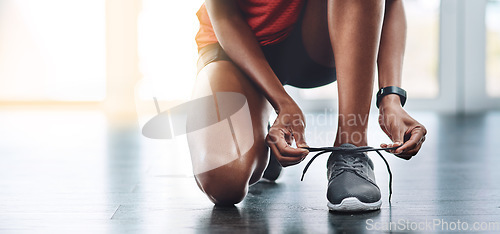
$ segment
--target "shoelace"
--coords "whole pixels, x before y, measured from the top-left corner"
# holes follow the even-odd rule
[[[375,148],[367,146],[363,146],[361,147],[350,148],[338,147],[323,147],[319,148],[303,147],[311,152],[317,152],[306,165],[304,169],[302,174],[301,181],[303,181],[304,176],[308,169],[312,163],[317,157],[326,153],[330,153],[334,152],[341,153],[359,153],[375,151],[383,160],[386,166],[389,176],[389,202],[391,202],[392,194],[392,173],[389,164],[385,158],[379,151],[394,150],[400,147],[400,146],[389,148]]]

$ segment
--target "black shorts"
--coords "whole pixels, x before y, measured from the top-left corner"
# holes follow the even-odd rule
[[[304,46],[302,38],[302,19],[299,19],[290,35],[284,40],[276,44],[261,47],[269,64],[283,85],[287,84],[299,88],[313,88],[325,85],[330,83],[336,81],[336,69],[331,67],[327,67],[316,62],[309,56]],[[222,60],[231,61],[229,57],[218,42],[204,47],[199,51],[198,68],[198,72],[209,63]]]

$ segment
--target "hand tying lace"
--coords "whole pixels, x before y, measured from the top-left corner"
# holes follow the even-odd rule
[[[304,169],[302,174],[301,181],[303,181],[304,176],[308,169],[312,163],[317,157],[326,153],[330,153],[334,152],[339,153],[359,153],[375,151],[383,160],[386,165],[387,170],[389,175],[389,202],[391,201],[392,193],[392,173],[389,164],[383,155],[379,151],[395,150],[401,146],[389,148],[375,148],[367,146],[363,146],[361,147],[352,148],[334,147],[323,147],[317,148],[303,147],[311,152],[317,152],[306,165]],[[346,170],[356,170],[356,168],[345,168],[343,167],[339,169]]]

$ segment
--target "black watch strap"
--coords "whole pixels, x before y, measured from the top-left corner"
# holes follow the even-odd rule
[[[377,94],[377,100],[376,104],[377,108],[379,108],[382,98],[390,94],[397,94],[399,97],[400,95],[401,106],[404,106],[406,102],[407,96],[407,94],[405,90],[399,87],[395,86],[389,86],[380,89]]]

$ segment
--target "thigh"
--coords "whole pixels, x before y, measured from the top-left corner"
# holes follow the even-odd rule
[[[284,41],[272,46],[264,46],[263,51],[271,66],[284,85],[285,84],[300,88],[313,88],[326,85],[336,80],[336,74],[335,63],[328,32],[327,13],[327,4],[326,0],[309,0],[304,7],[299,20],[290,34]]]
[[[223,166],[218,167],[213,170],[195,175],[199,183],[204,184],[203,180],[228,177],[241,177],[237,180],[247,180],[249,184],[259,180],[267,164],[268,158],[268,147],[265,142],[265,137],[267,133],[267,128],[270,112],[272,109],[266,99],[234,63],[226,60],[220,60],[209,63],[201,69],[198,75],[193,94],[193,98],[197,98],[206,96],[213,95],[215,99],[215,107],[207,107],[210,108],[216,108],[219,117],[224,114],[218,105],[222,102],[226,103],[232,100],[221,100],[223,93],[229,92],[241,94],[245,97],[250,115],[248,119],[241,112],[237,118],[231,118],[229,123],[232,136],[224,137],[222,132],[221,134],[209,130],[204,133],[198,133],[196,139],[188,137],[189,145],[190,149],[196,149],[195,156],[191,150],[191,155],[197,158],[192,161],[207,164],[218,162]],[[234,148],[235,145],[247,144],[245,142],[250,143],[244,152],[240,152],[239,148]],[[199,119],[206,115],[202,112],[208,112],[211,110],[202,108],[200,111]],[[194,168],[200,165],[193,165]],[[224,159],[224,157],[229,158],[229,160]],[[201,161],[199,157],[203,158]]]
[[[310,57],[317,63],[327,67],[334,67],[334,60],[333,51],[329,34],[327,12],[327,0],[308,0],[306,3],[302,19],[302,40],[305,48]]]

